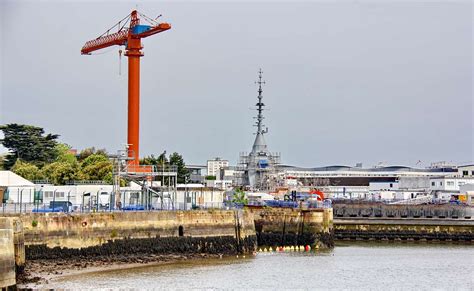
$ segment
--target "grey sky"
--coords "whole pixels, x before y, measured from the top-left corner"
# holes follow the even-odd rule
[[[159,154],[164,150],[182,153],[187,163],[203,163],[209,158],[220,156],[236,162],[240,151],[249,151],[253,141],[252,111],[248,109],[256,103],[256,81],[258,67],[262,67],[267,84],[264,89],[264,101],[268,106],[266,125],[270,128],[266,138],[271,151],[281,152],[283,163],[304,166],[363,163],[368,167],[382,161],[392,164],[414,165],[420,159],[424,165],[434,161],[468,162],[473,160],[473,118],[472,2],[340,1],[336,3],[324,2],[271,2],[249,3],[185,2],[139,3],[138,10],[150,16],[163,15],[162,20],[172,23],[173,30],[145,39],[141,68],[141,154]],[[93,56],[80,56],[80,49],[85,41],[95,38],[130,12],[137,2],[40,2],[2,1],[0,5],[1,29],[1,85],[0,123],[24,123],[42,126],[49,132],[60,134],[60,140],[80,149],[91,146],[115,151],[126,141],[127,61],[122,58],[122,76],[118,75],[118,47],[101,51],[109,53]]]

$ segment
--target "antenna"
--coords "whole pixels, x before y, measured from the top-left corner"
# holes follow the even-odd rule
[[[256,124],[257,126],[257,134],[267,133],[266,132],[266,131],[262,129],[263,125],[262,123],[264,118],[263,113],[264,109],[263,107],[265,106],[261,99],[263,98],[262,93],[263,93],[262,84],[265,84],[265,81],[262,81],[262,77],[263,73],[262,69],[260,68],[258,72],[258,79],[255,83],[259,85],[258,90],[258,103],[256,104],[258,113],[256,118],[257,120]]]

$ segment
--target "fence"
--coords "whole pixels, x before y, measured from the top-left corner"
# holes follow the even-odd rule
[[[191,210],[214,209],[240,209],[244,207],[243,203],[223,202],[212,202],[197,204],[178,202],[173,203],[172,201],[162,203],[159,200],[149,204],[133,203],[121,204],[120,208],[115,207],[109,203],[105,204],[90,203],[78,204],[71,203],[70,201],[52,201],[48,203],[2,203],[0,209],[1,213],[44,213],[53,212],[76,213],[106,212],[123,211],[152,211],[175,210]],[[286,208],[305,208],[309,209],[322,208],[332,208],[331,200],[304,202],[283,201],[275,200],[271,200],[259,205],[254,203],[252,206],[262,206]]]
[[[213,202],[196,205],[189,203],[169,203],[171,204],[157,202],[146,205],[142,204],[122,204],[120,209],[109,205],[89,204],[74,204],[67,201],[56,201],[53,203],[4,203],[0,204],[0,213],[44,213],[53,212],[76,213],[106,212],[125,211],[151,211],[174,210],[189,210],[212,209],[230,209],[241,208],[242,206],[230,203],[229,204],[221,202]]]

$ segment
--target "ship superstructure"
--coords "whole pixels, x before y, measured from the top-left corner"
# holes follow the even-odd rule
[[[247,186],[255,190],[271,190],[275,188],[276,182],[276,167],[280,162],[280,153],[271,153],[268,149],[264,136],[268,132],[268,128],[264,126],[263,121],[265,118],[263,114],[265,105],[263,102],[263,92],[262,85],[266,83],[262,79],[263,71],[260,69],[258,73],[258,81],[255,83],[258,84],[258,102],[255,104],[257,113],[255,125],[257,128],[255,139],[250,153],[240,153],[239,170],[241,177],[240,181],[242,185]]]

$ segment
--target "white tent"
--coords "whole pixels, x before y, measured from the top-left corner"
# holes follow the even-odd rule
[[[20,201],[24,203],[32,203],[34,194],[34,183],[10,171],[0,171],[0,187],[8,189],[8,202],[12,202],[16,203]]]

